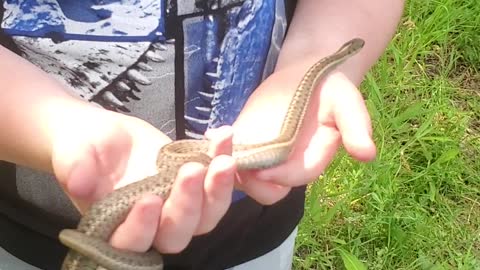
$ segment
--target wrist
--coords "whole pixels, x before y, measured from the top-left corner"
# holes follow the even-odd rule
[[[51,173],[53,172],[52,163],[52,150],[56,139],[63,133],[72,134],[81,131],[81,120],[82,115],[93,115],[92,110],[100,111],[98,109],[88,105],[87,103],[69,96],[60,94],[64,90],[56,85],[45,85],[48,89],[43,96],[31,97],[31,104],[27,109],[17,113],[10,123],[10,138],[1,138],[9,144],[1,149],[7,152],[6,160],[21,165]],[[50,95],[48,93],[56,88],[59,95]],[[37,90],[42,94],[42,88],[38,86]],[[79,123],[78,127],[74,126]]]
[[[402,13],[404,1],[400,0],[391,1],[375,0],[366,1],[358,0],[318,1],[307,0],[298,2],[293,20],[283,45],[277,65],[277,70],[289,66],[298,64],[299,59],[306,61],[305,70],[318,60],[334,52],[343,44],[353,38],[363,38],[366,43],[361,52],[346,63],[342,64],[337,70],[343,72],[354,84],[358,86],[367,72],[382,54],[393,36]]]

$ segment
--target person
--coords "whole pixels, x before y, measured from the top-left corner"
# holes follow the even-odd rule
[[[152,246],[165,255],[165,269],[290,269],[298,223],[302,217],[306,183],[311,183],[323,172],[341,145],[358,161],[374,160],[375,152],[369,115],[358,88],[364,76],[381,55],[393,36],[402,13],[404,1],[362,0],[319,1],[315,0],[173,1],[45,1],[1,1],[0,70],[0,157],[3,161],[0,168],[0,242],[2,262],[11,262],[10,269],[59,269],[67,249],[57,241],[60,229],[76,226],[81,214],[94,202],[115,189],[156,173],[155,162],[159,148],[172,140],[207,136],[212,142],[210,153],[214,158],[208,168],[196,163],[185,164],[180,170],[167,200],[148,194],[135,204],[127,218],[111,237],[110,242],[114,247],[143,252]],[[306,123],[287,162],[275,168],[237,174],[235,162],[231,156],[232,142],[259,142],[274,138],[278,132],[292,94],[306,70],[319,59],[335,51],[345,42],[355,37],[363,38],[366,43],[362,51],[331,73],[317,89],[306,115]]]

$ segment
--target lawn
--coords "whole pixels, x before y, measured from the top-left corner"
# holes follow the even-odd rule
[[[372,117],[378,152],[377,160],[368,164],[358,163],[342,150],[320,180],[309,187],[305,216],[300,226],[293,269],[480,269],[480,6],[479,0],[409,0],[406,5],[404,15],[397,33],[383,56],[368,75],[361,87]]]

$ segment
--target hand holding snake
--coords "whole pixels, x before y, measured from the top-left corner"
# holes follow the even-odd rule
[[[154,251],[140,254],[122,251],[111,248],[107,241],[113,231],[125,218],[134,202],[138,200],[144,193],[152,193],[167,197],[179,168],[186,162],[194,161],[209,165],[210,157],[206,154],[208,147],[208,141],[199,141],[185,140],[171,143],[163,147],[158,157],[158,166],[159,174],[119,189],[93,205],[82,219],[77,230],[64,230],[60,236],[62,242],[74,250],[68,255],[64,265],[64,270],[83,269],[94,269],[99,265],[111,270],[122,269],[162,269],[162,263],[161,256]],[[283,163],[288,157],[301,127],[306,110],[313,91],[321,79],[339,64],[359,51],[363,46],[363,41],[359,39],[354,39],[343,46],[334,54],[319,61],[307,72],[294,95],[279,136],[274,140],[264,143],[249,145],[233,145],[233,155],[240,171],[245,170],[270,168]]]

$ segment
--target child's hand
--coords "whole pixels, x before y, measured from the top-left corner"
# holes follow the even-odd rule
[[[333,73],[315,91],[305,117],[304,124],[294,145],[294,149],[287,162],[275,168],[242,174],[242,180],[247,180],[239,187],[256,200],[265,204],[272,204],[285,197],[292,187],[304,185],[316,180],[320,176],[331,161],[342,143],[350,155],[360,161],[368,161],[374,158],[376,152],[374,143],[371,137],[371,125],[369,115],[361,95],[357,88],[342,73]],[[250,137],[253,142],[267,141],[274,138],[278,135],[282,122],[293,92],[298,82],[291,79],[290,74],[295,74],[295,66],[291,69],[285,68],[275,73],[261,85],[250,99],[235,126],[235,135],[243,139]]]
[[[134,118],[102,110],[95,109],[90,116],[84,114],[74,122],[70,117],[69,124],[57,132],[53,142],[53,168],[60,182],[74,202],[83,213],[92,202],[100,199],[114,189],[156,173],[155,165],[158,152],[162,145],[169,143],[170,139],[144,121]],[[213,229],[230,206],[235,168],[234,160],[229,156],[231,149],[231,133],[227,129],[223,132],[218,130],[212,141],[212,156],[215,156],[208,170],[198,163],[190,163],[182,166],[168,200],[151,195],[146,196],[135,205],[124,223],[118,227],[111,239],[113,246],[134,251],[145,251],[153,245],[163,253],[173,253],[181,251],[190,241],[192,236],[205,233]]]

